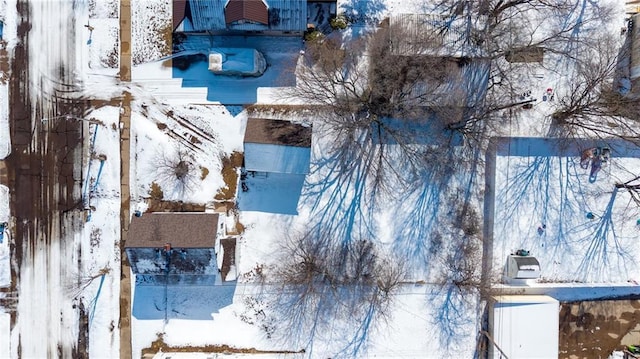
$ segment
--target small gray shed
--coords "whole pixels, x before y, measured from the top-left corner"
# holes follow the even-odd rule
[[[507,261],[505,268],[505,274],[506,278],[511,279],[536,279],[540,277],[540,263],[535,257],[531,256],[509,255]]]

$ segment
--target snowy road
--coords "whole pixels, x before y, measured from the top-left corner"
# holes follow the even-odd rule
[[[74,3],[67,1],[18,2],[17,9],[22,22],[17,25],[20,44],[16,46],[12,69],[10,96],[10,119],[13,150],[8,160],[14,240],[12,255],[12,289],[17,295],[16,311],[11,313],[11,356],[17,358],[86,357],[86,325],[81,306],[74,298],[78,285],[81,250],[79,230],[84,222],[80,192],[82,181],[82,140],[87,124],[58,117],[64,115],[82,116],[84,111],[83,103],[71,98],[76,89],[76,53],[75,34],[82,30],[82,24],[76,23]],[[51,119],[43,123],[42,118]]]

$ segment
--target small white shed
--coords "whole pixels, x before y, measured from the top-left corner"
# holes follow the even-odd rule
[[[509,255],[506,262],[505,271],[505,277],[508,279],[536,279],[540,277],[540,263],[535,257],[531,256]]]
[[[489,332],[491,336],[489,359],[495,359],[504,358],[500,351],[509,358],[530,359],[541,359],[558,358],[559,350],[559,302],[552,297],[541,295],[507,295],[492,297],[489,304]]]

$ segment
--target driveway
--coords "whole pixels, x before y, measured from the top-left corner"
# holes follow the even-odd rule
[[[295,66],[299,53],[303,46],[301,37],[248,36],[224,36],[190,35],[181,45],[184,50],[190,53],[197,51],[204,55],[198,56],[193,56],[186,71],[177,68],[174,60],[173,78],[183,78],[183,87],[206,87],[208,91],[207,100],[218,102],[227,105],[245,105],[257,103],[257,88],[262,87],[279,87],[295,85]],[[267,69],[261,77],[239,77],[220,75],[216,75],[209,71],[207,58],[204,54],[208,54],[209,49],[214,47],[239,48],[254,48],[263,53],[267,62]]]

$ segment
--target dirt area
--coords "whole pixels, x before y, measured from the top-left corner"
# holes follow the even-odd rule
[[[161,350],[165,353],[175,352],[212,353],[239,353],[262,354],[288,354],[305,353],[304,349],[297,351],[266,351],[253,348],[236,348],[225,345],[210,345],[197,347],[191,346],[172,347],[164,343],[162,336],[160,335],[156,341],[152,342],[151,347],[142,349],[142,357],[145,358],[149,357],[150,358]]]
[[[226,157],[222,159],[223,168],[222,169],[222,173],[226,188],[221,189],[215,196],[215,200],[222,201],[234,199],[236,197],[238,180],[238,171],[243,162],[243,154],[239,152],[233,152],[230,157]]]
[[[205,205],[201,204],[188,203],[179,201],[166,201],[158,199],[151,199],[153,198],[147,200],[148,206],[147,213],[156,212],[205,212]]]
[[[606,358],[615,350],[622,350],[627,344],[640,344],[640,332],[637,328],[640,324],[640,300],[635,299],[631,300],[621,300],[589,301],[567,303],[562,303],[560,311],[560,339],[559,358],[563,359],[594,358]]]
[[[223,248],[223,259],[221,271],[221,276],[223,281],[226,281],[226,277],[230,270],[231,265],[235,265],[235,261],[236,239],[234,238],[225,238],[221,240],[221,244]]]
[[[9,77],[9,55],[6,49],[6,42],[1,40],[0,41],[0,83],[6,83]]]

